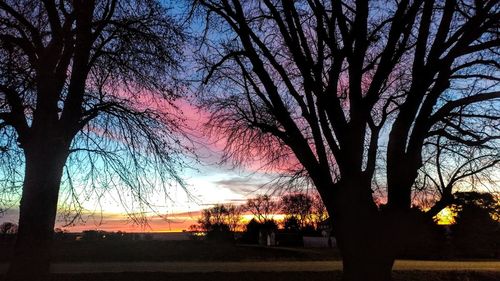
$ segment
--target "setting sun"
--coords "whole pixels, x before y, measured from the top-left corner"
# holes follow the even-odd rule
[[[434,218],[438,225],[448,225],[455,224],[455,222],[456,212],[449,207],[446,207],[437,214]]]

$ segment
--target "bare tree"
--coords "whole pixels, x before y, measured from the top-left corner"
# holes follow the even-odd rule
[[[285,216],[285,220],[288,219],[292,219],[297,223],[299,228],[303,228],[313,223],[312,214],[313,216],[313,202],[312,197],[306,194],[302,193],[295,193],[293,194],[287,194],[282,197],[280,202],[281,210]]]
[[[475,147],[497,140],[499,135],[498,87],[499,1],[425,1],[421,0],[383,1],[349,0],[345,1],[237,0],[195,0],[193,12],[202,14],[198,19],[206,19],[199,62],[205,67],[202,104],[213,113],[209,124],[211,131],[227,137],[226,157],[233,159],[235,164],[258,157],[266,158],[278,168],[293,162],[297,172],[305,172],[319,192],[330,214],[343,260],[345,280],[390,280],[391,270],[396,255],[406,241],[405,219],[412,205],[412,189],[419,170],[423,166],[422,153],[428,138],[439,136]],[[372,186],[374,175],[383,177],[386,187],[387,208],[380,210],[374,200]],[[387,159],[382,165],[380,158]]]
[[[454,193],[454,197],[453,204],[455,209],[459,214],[465,208],[472,206],[482,209],[491,216],[492,221],[500,222],[500,200],[497,194],[473,191],[469,191],[467,192],[458,192]]]
[[[48,272],[50,248],[60,191],[67,195],[70,202],[64,205],[72,211],[81,210],[81,202],[92,196],[99,197],[111,187],[118,187],[121,200],[136,198],[136,207],[142,209],[148,206],[147,200],[152,191],[164,191],[171,183],[182,182],[177,173],[182,164],[183,139],[179,135],[183,122],[177,115],[174,101],[178,94],[173,74],[178,69],[184,35],[181,28],[159,0],[87,0],[59,1],[51,0],[35,1],[1,0],[0,5],[0,131],[2,194],[14,194],[22,187],[18,236],[9,274],[11,278],[34,279]]]
[[[203,231],[208,233],[213,232],[235,232],[238,228],[240,226],[242,209],[241,207],[230,204],[216,204],[215,206],[202,210],[202,214],[198,221],[199,228]]]
[[[312,201],[312,215],[311,219],[316,229],[317,230],[318,230],[318,226],[322,223],[323,223],[329,218],[327,210],[322,200],[320,195],[316,192],[314,192],[311,197]]]
[[[279,212],[280,208],[278,203],[272,199],[272,197],[268,195],[260,195],[253,198],[248,199],[245,205],[245,210],[250,212],[258,223],[263,223],[273,220],[273,216]]]
[[[440,136],[428,141],[427,149],[423,152],[425,165],[421,169],[414,188],[416,189],[415,195],[424,207],[431,206],[426,213],[432,217],[438,213],[444,208],[453,204],[455,200],[454,196],[455,192],[474,191],[499,192],[497,180],[495,177],[494,171],[500,167],[500,157],[498,143],[492,143],[487,146],[475,147],[466,146],[455,141],[446,139]]]
[[[237,206],[233,204],[226,206],[226,210],[227,222],[229,226],[230,231],[235,232],[239,230],[237,229],[240,229],[242,218],[242,213],[243,209],[241,206]]]

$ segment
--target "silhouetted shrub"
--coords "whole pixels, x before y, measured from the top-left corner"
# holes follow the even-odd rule
[[[271,234],[269,233],[276,232],[278,228],[278,226],[274,220],[266,220],[265,222],[261,223],[260,223],[254,219],[252,219],[246,226],[245,230],[241,239],[242,244],[243,243],[250,244],[258,244],[259,242],[260,233]]]
[[[206,240],[213,241],[221,242],[225,242],[234,241],[234,234],[230,229],[228,225],[223,223],[219,223],[221,224],[212,224],[206,233]]]
[[[411,220],[411,223],[406,224],[408,228],[404,233],[407,237],[406,242],[402,250],[399,254],[400,257],[405,258],[432,259],[441,258],[446,244],[445,228],[436,224],[433,219],[417,208],[413,208],[405,219],[407,220]]]
[[[486,258],[491,258],[498,256],[500,243],[499,223],[492,218],[488,210],[476,205],[472,204],[463,206],[456,219],[456,224],[452,226],[452,241],[454,246],[457,251],[458,256],[463,257]]]

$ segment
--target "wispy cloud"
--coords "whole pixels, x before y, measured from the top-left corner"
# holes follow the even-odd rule
[[[232,177],[232,178],[213,181],[214,185],[220,188],[224,188],[229,190],[235,193],[240,194],[246,197],[251,196],[266,190],[265,189],[265,184],[270,180],[266,178],[261,178],[257,179],[254,177]]]
[[[10,222],[17,223],[19,215],[19,212],[17,208],[11,208],[6,210],[2,213],[0,215],[0,224],[4,222]]]

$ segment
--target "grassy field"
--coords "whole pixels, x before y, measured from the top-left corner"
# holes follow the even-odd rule
[[[216,244],[198,241],[56,241],[54,245],[52,275],[49,281],[158,281],[162,280],[187,281],[206,281],[252,280],[259,281],[340,280],[341,268],[338,252],[330,249],[274,248],[228,244]],[[395,263],[394,280],[407,281],[419,280],[432,281],[487,281],[500,280],[500,261],[418,261],[400,260]],[[13,245],[0,243],[0,248],[4,254],[0,256],[0,279],[7,266],[7,259]]]
[[[232,273],[224,272],[202,273],[132,273],[110,274],[84,274],[74,275],[62,274],[54,275],[47,281],[167,281],[232,281],[236,280],[241,281],[267,281],[271,280],[276,281],[332,281],[341,280],[341,271],[335,271],[333,272],[244,272]],[[492,272],[459,272],[455,271],[451,272],[445,271],[394,271],[394,281],[496,281],[500,280],[500,274]]]
[[[55,241],[52,253],[52,261],[57,262],[136,262],[199,261],[317,261],[340,260],[340,255],[335,249],[321,248],[322,249],[304,248],[263,247],[248,245],[240,245],[228,243],[212,243],[204,241],[130,241],[108,240],[101,240],[97,241]],[[0,248],[2,252],[0,256],[0,263],[7,262],[13,247],[13,243],[0,240]],[[410,256],[406,259],[415,259]]]
[[[236,245],[228,243],[212,243],[201,241],[54,241],[53,254],[53,262],[136,262],[185,261],[255,261],[294,260],[339,260],[339,255],[335,250],[325,249],[279,248]],[[7,262],[13,244],[0,243],[0,248],[4,254],[0,255],[0,262]]]
[[[51,272],[58,274],[122,273],[125,272],[132,272],[153,273],[157,272],[172,273],[191,273],[195,272],[200,273],[227,272],[327,272],[340,271],[342,268],[342,261],[266,261],[262,262],[250,261],[235,261],[227,262],[219,261],[187,262],[171,261],[169,262],[114,262],[94,263],[90,262],[70,263],[52,263]],[[500,273],[500,261],[431,261],[397,260],[393,270],[400,271],[469,271],[495,272]],[[0,263],[0,274],[6,271],[7,267],[6,263]]]

